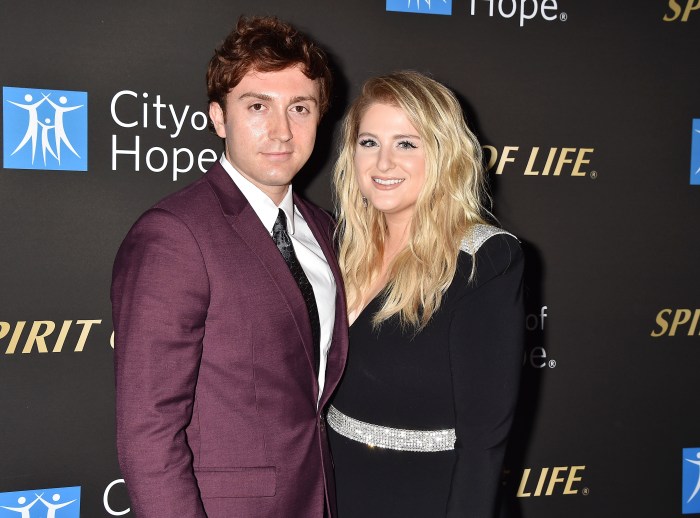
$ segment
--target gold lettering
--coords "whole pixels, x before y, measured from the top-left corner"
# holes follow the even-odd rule
[[[506,163],[511,162],[511,163],[515,161],[515,157],[510,157],[509,154],[512,151],[518,151],[520,147],[516,146],[505,146],[503,149],[497,170],[496,170],[495,174],[502,174],[504,168]]]
[[[656,318],[656,322],[660,329],[658,332],[654,331],[650,332],[652,337],[658,337],[664,335],[668,329],[668,324],[663,317],[664,314],[669,315],[672,313],[672,309],[663,309],[657,314]]]
[[[700,0],[688,0],[685,10],[681,19],[682,22],[686,22],[688,19],[691,11],[695,10],[700,9]]]
[[[535,491],[534,495],[536,496],[540,496],[549,471],[549,468],[543,468],[541,471],[540,475]]]
[[[495,164],[498,156],[498,150],[493,146],[487,145],[482,146],[484,151],[489,151],[489,158],[488,162],[486,166],[486,170],[491,170]]]
[[[48,351],[46,344],[45,337],[50,334],[55,330],[55,323],[52,321],[35,321],[32,326],[21,354],[27,354],[31,352],[33,344],[36,343],[38,352],[43,353],[47,353]],[[46,326],[44,332],[40,334],[41,326]]]
[[[681,7],[677,2],[676,0],[669,0],[669,7],[673,12],[674,13],[672,17],[667,16],[669,15],[664,15],[663,20],[664,21],[670,22],[676,20],[681,13]]]
[[[558,176],[560,175],[562,168],[565,163],[569,164],[572,163],[572,159],[568,159],[567,156],[568,154],[576,151],[576,148],[562,148],[562,150],[553,175]]]
[[[15,351],[21,334],[27,321],[19,321],[16,326],[7,349],[6,350],[5,354],[13,354]]]
[[[700,319],[700,309],[696,309],[694,313],[693,322],[692,320],[691,326],[688,333],[688,337],[694,335],[698,322]]]
[[[4,338],[9,332],[11,328],[11,325],[7,322],[0,322],[0,339]]]
[[[542,175],[549,175],[550,170],[555,157],[556,157],[557,152],[558,148],[550,148],[550,150],[544,168],[542,172]]]
[[[554,467],[552,471],[552,475],[551,475],[549,484],[547,490],[545,494],[547,496],[552,496],[554,487],[557,483],[564,482],[565,479],[559,476],[559,472],[560,473],[567,470],[567,467]]]
[[[64,321],[60,331],[55,345],[52,351],[53,353],[57,353],[61,352],[67,335],[69,330],[72,323],[72,319]]]
[[[670,327],[669,336],[675,336],[676,331],[679,325],[683,325],[689,321],[691,316],[691,311],[688,309],[677,309]]]
[[[530,497],[531,493],[525,491],[525,489],[531,470],[530,468],[525,468],[518,491],[516,495],[518,497]]]
[[[80,324],[84,326],[75,348],[74,352],[82,352],[92,325],[97,324],[101,324],[102,320],[77,320],[75,324]]]
[[[573,494],[577,494],[579,490],[572,490],[572,486],[574,482],[580,482],[582,479],[582,477],[576,477],[576,473],[585,469],[585,466],[572,466],[563,493],[568,495]]]
[[[524,175],[539,175],[539,171],[535,171],[532,169],[536,159],[539,151],[539,147],[533,147],[530,156]]]
[[[580,171],[581,164],[589,164],[591,160],[584,160],[584,155],[587,153],[591,153],[595,150],[592,148],[581,148],[578,153],[577,158],[572,171],[571,176],[585,176],[587,173],[584,171]]]

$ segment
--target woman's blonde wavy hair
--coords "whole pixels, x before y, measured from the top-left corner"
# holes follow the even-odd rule
[[[382,293],[383,305],[373,318],[375,327],[397,314],[402,325],[411,326],[417,333],[427,324],[440,305],[443,296],[455,274],[460,244],[473,224],[485,222],[486,211],[482,202],[488,198],[485,187],[481,148],[475,136],[467,127],[459,102],[451,91],[436,81],[414,71],[400,71],[366,81],[359,96],[350,107],[343,122],[339,156],[334,169],[334,185],[338,222],[339,260],[345,283],[349,310],[357,309],[372,283],[380,273],[387,232],[384,214],[363,202],[356,176],[354,161],[360,122],[367,109],[376,102],[401,108],[421,137],[425,152],[425,184],[417,200],[406,247],[399,252],[389,267],[388,282]]]

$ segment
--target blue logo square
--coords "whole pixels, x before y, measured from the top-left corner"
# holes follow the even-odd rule
[[[0,518],[18,518],[22,517],[37,518],[44,518],[49,515],[58,518],[80,518],[80,486],[72,487],[41,489],[14,492],[0,493]]]
[[[87,119],[88,109],[86,92],[3,87],[3,138],[4,168],[9,169],[60,170],[65,171],[87,171]]]
[[[408,12],[412,13],[425,14],[448,15],[452,15],[452,0],[386,0],[386,11]]]
[[[700,119],[693,119],[691,145],[691,159],[690,182],[691,185],[700,185]]]
[[[682,514],[700,514],[700,448],[683,448],[682,487]]]

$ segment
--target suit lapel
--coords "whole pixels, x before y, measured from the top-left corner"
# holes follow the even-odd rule
[[[294,202],[304,218],[321,248],[334,277],[336,285],[336,308],[332,340],[327,362],[324,390],[318,407],[323,408],[340,380],[345,366],[348,342],[347,335],[348,324],[343,282],[339,266],[336,257],[335,249],[329,236],[332,229],[321,228],[320,224],[328,218],[321,218],[315,212],[321,209],[310,206],[301,198],[294,194]]]
[[[313,373],[313,339],[305,301],[287,265],[273,241],[250,204],[220,164],[217,161],[205,175],[220,202],[223,213],[234,231],[262,263],[279,290],[281,307],[287,307],[295,323],[298,334],[304,348],[309,364],[309,371],[314,380],[314,385],[318,391],[318,383]]]

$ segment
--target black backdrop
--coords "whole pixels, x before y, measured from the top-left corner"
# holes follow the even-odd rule
[[[330,178],[339,119],[365,78],[405,67],[425,72],[451,87],[461,99],[470,124],[486,147],[495,212],[503,226],[521,237],[527,257],[528,348],[520,408],[504,474],[505,516],[528,518],[681,517],[684,469],[692,492],[700,473],[689,461],[700,447],[700,420],[697,403],[700,345],[697,218],[700,188],[691,163],[694,118],[700,118],[699,67],[700,2],[696,0],[451,0],[451,15],[432,14],[444,0],[395,2],[414,13],[387,11],[384,0],[286,2],[279,0],[236,1],[58,2],[30,2],[2,1],[0,20],[0,84],[22,91],[3,90],[3,167],[0,182],[0,506],[15,505],[22,494],[31,501],[38,490],[80,487],[80,500],[57,512],[57,518],[86,517],[109,517],[125,512],[129,504],[115,457],[111,325],[109,291],[112,261],[122,238],[138,215],[160,198],[200,176],[199,155],[206,161],[221,151],[221,143],[202,126],[206,103],[204,77],[207,60],[241,14],[274,14],[297,25],[324,45],[333,59],[336,83],[331,114],[323,121],[314,155],[295,185],[312,200],[331,209]],[[25,93],[59,99],[60,91],[87,93],[87,102],[73,113],[87,115],[86,172],[55,170],[50,151],[61,146],[65,162],[72,153],[64,142],[52,145],[44,168],[40,134],[33,169],[8,167],[8,160],[29,153],[30,141],[13,154],[27,128],[27,113],[16,107]],[[19,515],[0,507],[0,518]],[[45,516],[37,505],[31,516]],[[19,113],[22,124],[8,122]],[[69,93],[67,107],[77,106]],[[80,140],[78,130],[66,138]]]

